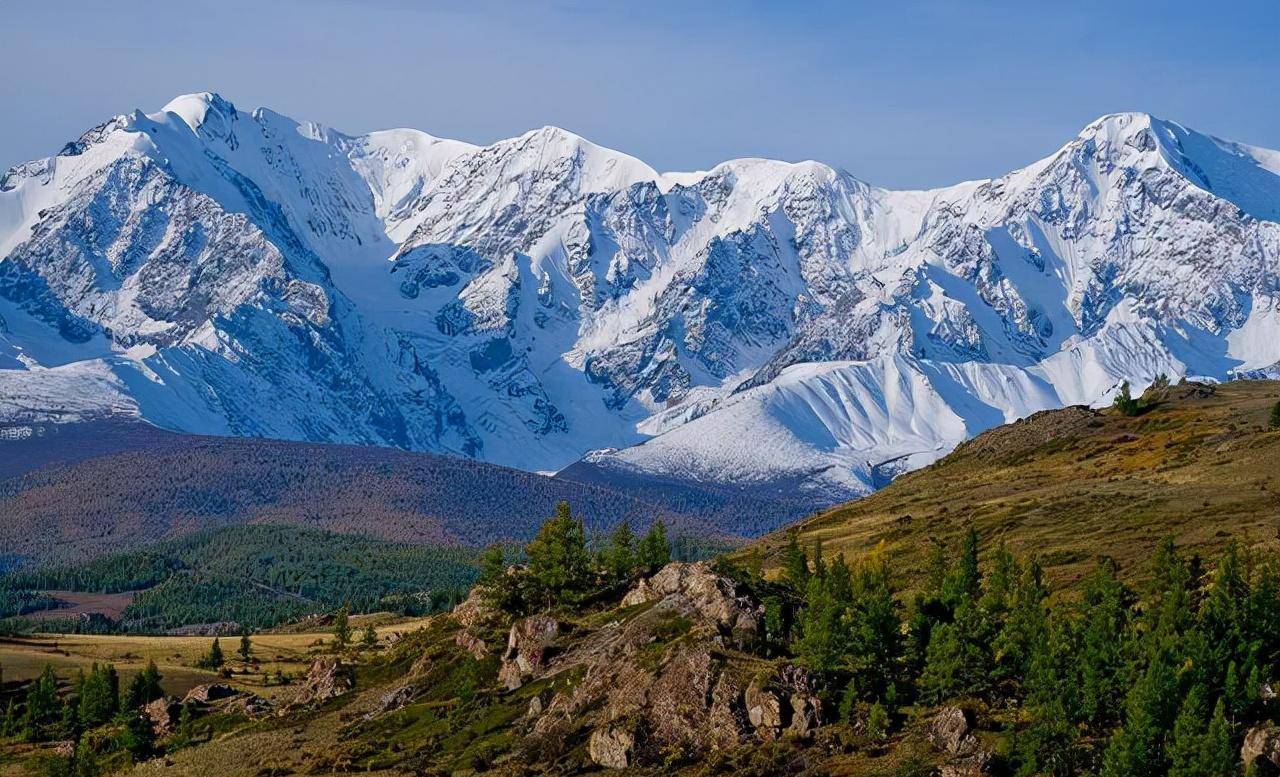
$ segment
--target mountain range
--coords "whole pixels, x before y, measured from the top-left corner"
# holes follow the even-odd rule
[[[403,129],[353,136],[266,110],[242,111],[215,93],[180,96],[157,113],[118,115],[65,146],[56,156],[19,165],[0,178],[0,420],[11,426],[127,415],[187,433],[381,445],[452,454],[585,481],[667,489],[713,486],[760,496],[797,493],[815,507],[866,494],[904,471],[928,464],[979,432],[1051,407],[1106,402],[1126,379],[1140,389],[1160,374],[1221,379],[1280,375],[1280,152],[1224,141],[1142,113],[1105,115],[1045,159],[998,178],[925,191],[886,191],[822,163],[738,159],[702,172],[667,173],[552,126],[482,147]]]

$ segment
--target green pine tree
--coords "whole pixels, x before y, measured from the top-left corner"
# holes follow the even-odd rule
[[[1231,728],[1226,716],[1224,700],[1220,698],[1215,706],[1214,712],[1202,741],[1198,774],[1204,777],[1231,777],[1236,773],[1235,769],[1238,758],[1237,751],[1233,746]]]
[[[1280,429],[1280,402],[1277,402],[1272,409],[1269,418],[1269,428],[1274,429]]]
[[[213,670],[221,668],[225,662],[225,658],[221,648],[219,638],[215,638],[208,652],[197,664],[202,668]]]
[[[349,615],[350,611],[348,605],[344,604],[339,609],[335,615],[333,625],[334,643],[338,649],[343,649],[350,644],[352,636],[352,628]]]
[[[362,647],[369,649],[377,646],[378,642],[378,638],[377,633],[372,623],[366,625],[361,638],[361,643]]]
[[[789,534],[784,560],[786,579],[794,589],[802,595],[806,592],[810,571],[807,557],[799,545],[796,532],[792,530]]]
[[[252,653],[252,642],[249,631],[246,629],[241,633],[238,649],[237,651],[240,657],[242,662],[249,663]]]
[[[1168,777],[1203,777],[1201,770],[1201,757],[1205,728],[1205,703],[1203,686],[1197,685],[1191,688],[1184,700],[1174,724],[1170,739],[1166,748],[1170,765]]]
[[[30,741],[45,741],[51,736],[62,719],[63,709],[58,696],[58,683],[52,664],[46,664],[40,675],[31,685],[27,693],[21,727],[24,738]]]
[[[623,521],[615,528],[610,537],[608,545],[604,552],[603,557],[605,572],[610,578],[620,581],[629,579],[636,565],[635,536],[630,527],[628,522]]]
[[[529,577],[548,610],[553,604],[575,602],[590,582],[590,559],[585,546],[585,534],[582,522],[572,517],[568,502],[561,502],[557,507],[557,515],[544,523],[535,537],[526,547]]]
[[[665,523],[660,519],[655,521],[641,541],[638,550],[639,564],[652,572],[666,565],[671,559],[670,547],[666,532]]]
[[[1132,397],[1130,384],[1127,380],[1122,383],[1113,403],[1117,411],[1122,415],[1130,417],[1137,415],[1141,408],[1138,401]]]

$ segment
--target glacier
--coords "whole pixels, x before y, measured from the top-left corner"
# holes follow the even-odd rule
[[[641,161],[551,126],[482,147],[403,128],[354,136],[262,108],[244,112],[214,93],[179,96],[158,112],[114,116],[48,158],[17,165],[0,178],[0,421],[70,421],[121,414],[185,432],[383,445],[461,455],[519,468],[593,480],[652,478],[803,497],[816,507],[865,494],[903,471],[929,463],[984,429],[1054,406],[1105,403],[1124,380],[1140,388],[1159,374],[1224,379],[1280,375],[1280,152],[1225,141],[1139,112],[1102,116],[1051,156],[1001,177],[925,191],[886,191],[824,164],[740,158],[694,173],[660,173]]]

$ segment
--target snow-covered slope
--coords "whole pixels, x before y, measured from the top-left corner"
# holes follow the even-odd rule
[[[180,96],[158,113],[117,116],[48,158],[12,168],[0,181],[0,414],[73,419],[104,412],[132,414],[184,431],[367,443],[455,453],[533,470],[574,469],[730,484],[754,491],[801,490],[819,504],[862,493],[905,468],[926,463],[978,431],[1048,406],[1104,400],[1126,377],[1139,385],[1158,373],[1215,376],[1275,373],[1280,356],[1280,153],[1219,140],[1140,113],[1102,117],[1052,156],[1001,178],[923,192],[881,190],[822,164],[742,159],[699,173],[660,174],[642,162],[551,126],[482,148],[403,129],[355,137],[260,109],[245,113],[215,94]]]

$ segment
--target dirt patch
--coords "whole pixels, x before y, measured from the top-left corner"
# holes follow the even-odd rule
[[[55,619],[72,618],[88,614],[97,613],[117,621],[127,606],[131,603],[134,597],[134,592],[129,592],[106,594],[52,590],[43,592],[62,603],[56,608],[28,613],[25,617],[32,619]]]

